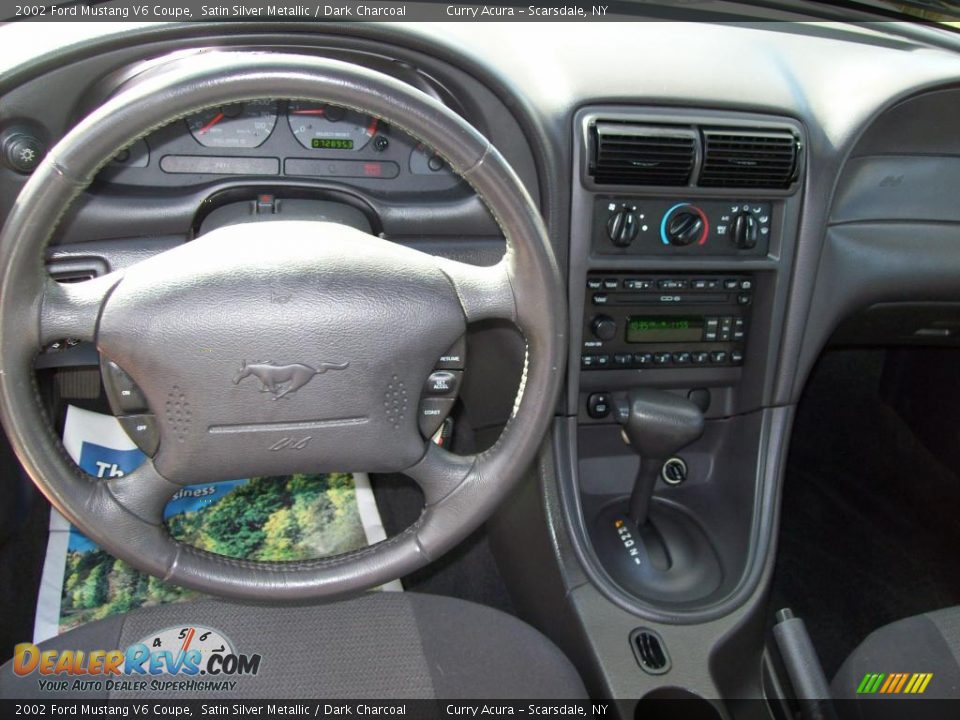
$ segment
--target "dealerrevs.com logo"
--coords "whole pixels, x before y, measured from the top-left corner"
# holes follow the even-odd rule
[[[31,642],[15,646],[13,673],[22,677],[37,675],[39,688],[45,691],[117,691],[121,692],[164,691],[173,692],[196,691],[233,691],[237,685],[236,676],[255,676],[261,667],[261,654],[238,654],[229,639],[217,630],[194,625],[167,628],[151,634],[122,650],[42,650]]]

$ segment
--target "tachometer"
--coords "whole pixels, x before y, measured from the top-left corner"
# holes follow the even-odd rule
[[[277,121],[278,112],[276,100],[260,100],[241,103],[237,103],[211,108],[188,118],[186,121],[192,135],[202,146],[216,148],[254,148],[263,144],[273,131]]]
[[[365,147],[373,137],[383,130],[378,119],[333,105],[291,101],[289,105],[288,118],[291,130],[301,144],[307,149],[332,150],[359,150]]]

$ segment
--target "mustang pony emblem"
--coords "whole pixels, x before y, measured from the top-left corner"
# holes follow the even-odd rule
[[[312,380],[315,375],[323,374],[329,370],[342,370],[348,367],[349,361],[341,364],[327,363],[321,363],[318,368],[301,363],[282,365],[276,365],[271,362],[249,364],[244,360],[241,368],[233,380],[234,384],[239,384],[245,377],[254,376],[261,382],[260,392],[271,392],[276,400],[294,393]]]

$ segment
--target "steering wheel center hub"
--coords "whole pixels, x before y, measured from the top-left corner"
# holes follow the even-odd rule
[[[173,482],[310,471],[394,471],[411,466],[424,453],[416,416],[421,389],[439,356],[465,332],[465,317],[449,279],[429,257],[336,223],[278,222],[227,226],[129,270],[110,296],[102,312],[97,339],[101,352],[127,372],[140,388],[158,427],[161,442],[155,459],[158,471]]]

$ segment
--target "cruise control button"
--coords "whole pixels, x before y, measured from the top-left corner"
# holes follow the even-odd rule
[[[118,420],[128,435],[138,447],[147,455],[152,457],[157,451],[160,439],[155,417],[151,414],[119,416]]]
[[[421,400],[418,412],[418,424],[421,435],[425,438],[429,438],[434,435],[451,411],[455,402],[455,398],[449,397],[426,397]]]
[[[456,371],[441,370],[431,373],[426,383],[425,393],[431,395],[445,395],[443,396],[455,395],[458,389],[460,377],[461,373]]]
[[[105,380],[107,387],[108,393],[115,406],[113,410],[119,414],[143,412],[148,409],[147,403],[140,389],[128,374],[113,361],[106,361],[103,365]]]
[[[438,370],[463,370],[465,366],[465,362],[466,340],[465,336],[462,336],[448,351],[441,356],[435,367]]]

